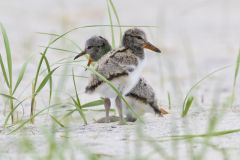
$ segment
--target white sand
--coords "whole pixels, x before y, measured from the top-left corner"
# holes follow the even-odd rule
[[[69,149],[75,152],[75,156],[80,159],[85,154],[78,154],[82,146],[97,154],[102,154],[107,156],[122,158],[130,157],[137,154],[146,155],[153,152],[153,148],[146,142],[141,142],[142,146],[137,146],[138,149],[142,152],[136,153],[136,149],[137,138],[136,133],[137,127],[136,123],[130,123],[126,126],[120,126],[114,123],[110,124],[98,124],[92,123],[86,126],[83,126],[75,123],[68,126],[69,134],[67,139],[70,145]],[[189,133],[197,134],[206,133],[206,128],[208,111],[202,111],[189,115],[187,119],[182,119],[177,112],[161,118],[150,115],[145,116],[146,120],[142,132],[147,136],[152,138],[156,141],[160,141],[166,139],[167,136]],[[11,157],[14,159],[21,157],[23,159],[31,157],[30,155],[23,152],[18,146],[21,138],[27,137],[33,141],[38,151],[38,155],[46,155],[48,146],[46,142],[46,133],[41,130],[40,127],[32,126],[24,129],[24,134],[10,135],[1,134],[0,141],[1,139],[1,146],[6,146],[0,148],[2,159],[8,159]],[[239,133],[235,133],[211,139],[210,142],[218,148],[227,150],[229,159],[237,159],[240,153],[239,141]],[[177,145],[169,141],[165,142],[160,142],[159,144],[164,151],[168,153],[169,156],[176,156],[180,159],[185,159],[190,156],[189,146],[181,140]],[[216,130],[218,131],[232,129],[239,129],[239,120],[240,112],[233,112],[229,111],[218,126]],[[218,157],[217,159],[223,159],[223,157],[219,151],[208,148],[205,159],[212,159]],[[65,138],[64,130],[58,127],[56,137],[59,146]],[[193,145],[191,149],[196,153],[201,149],[201,144],[202,140],[200,137]],[[159,155],[156,151],[151,157],[153,159],[159,159]],[[65,148],[66,154],[67,154],[68,148]],[[178,150],[178,151],[172,146],[173,144]],[[46,127],[50,129],[50,127],[45,126]]]

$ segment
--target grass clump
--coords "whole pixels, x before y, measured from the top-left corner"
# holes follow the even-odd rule
[[[190,96],[194,89],[195,89],[205,80],[217,73],[230,67],[230,65],[226,66],[225,66],[217,69],[211,72],[202,78],[198,81],[190,88],[185,97],[183,103],[182,107],[182,111],[181,116],[184,117],[187,115],[189,110],[192,106],[194,98],[193,96]]]
[[[0,28],[2,36],[4,42],[4,46],[6,55],[6,61],[4,64],[4,60],[1,54],[0,55],[0,64],[3,76],[7,89],[7,94],[3,93],[0,93],[1,96],[3,96],[8,99],[9,103],[8,102],[11,114],[10,116],[11,118],[11,122],[13,123],[15,122],[14,109],[14,100],[17,100],[14,96],[23,78],[27,67],[28,61],[23,64],[20,71],[17,79],[15,83],[15,85],[13,81],[12,56],[9,39],[8,38],[7,33],[3,25],[0,22]]]
[[[85,125],[87,125],[87,121],[81,105],[79,96],[78,95],[76,84],[74,72],[72,69],[73,81],[75,94],[75,98],[73,97],[71,97],[72,100],[76,108],[76,109],[79,113],[84,122]]]

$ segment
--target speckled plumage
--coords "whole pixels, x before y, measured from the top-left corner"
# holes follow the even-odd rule
[[[154,48],[156,52],[161,52],[157,48],[152,45],[147,41],[145,33],[142,30],[135,28],[127,30],[124,34],[122,44],[123,46],[119,48],[109,52],[101,58],[99,60],[97,64],[96,71],[103,75],[107,80],[109,80],[115,84],[117,88],[120,92],[124,93],[131,89],[137,82],[140,73],[142,69],[142,65],[141,65],[144,60],[144,48],[146,45],[150,45]],[[87,93],[97,92],[105,96],[116,96],[116,92],[115,94],[110,87],[105,84],[98,76],[92,74],[90,82],[86,88]],[[100,86],[105,85],[105,88]],[[97,88],[101,87],[101,89]]]
[[[124,47],[122,47],[112,51],[104,56],[99,60],[97,65],[96,70],[108,80],[112,80],[116,78],[118,78],[122,76],[128,76],[130,72],[134,72],[133,71],[137,66],[139,62],[139,60],[137,56],[133,54],[131,50]],[[93,92],[97,87],[103,83],[103,82],[98,76],[94,75],[92,75],[89,85],[86,88],[86,92],[89,93]]]
[[[111,47],[106,39],[100,36],[94,36],[89,39],[86,42],[85,49],[89,48],[89,46],[102,46],[95,49],[93,48],[87,52],[93,60],[98,62],[99,72],[103,75],[109,80],[112,80],[114,76],[115,78],[129,74],[127,72],[116,72],[118,70],[115,65],[111,65],[108,60],[109,60],[109,57],[113,57],[112,61],[116,61],[120,64],[130,64],[136,66],[138,65],[138,59],[134,56],[129,56],[129,54],[125,51],[128,50],[124,47],[122,47],[118,49],[112,50],[110,54],[105,54],[110,51]],[[161,113],[158,106],[156,97],[152,87],[149,85],[143,77],[141,77],[138,81],[136,85],[126,94],[125,95],[129,100],[130,101],[134,99],[135,101],[139,101],[144,104],[149,105],[156,114],[160,114]],[[102,81],[96,76],[94,76],[91,85],[89,85],[88,92],[95,89],[98,85],[101,85]],[[137,106],[133,104],[133,108],[137,110]],[[101,70],[100,66],[101,66],[106,70]],[[123,71],[121,67],[119,71]],[[109,65],[106,68],[105,65]],[[101,61],[98,61],[100,59],[101,57]],[[114,70],[110,72],[109,73],[110,70]],[[128,58],[123,58],[123,57],[127,57]],[[107,70],[107,72],[104,71]],[[116,73],[118,74],[117,76]]]
[[[160,112],[157,108],[156,103],[154,97],[154,92],[151,90],[152,88],[145,84],[143,79],[140,79],[139,84],[138,82],[144,59],[144,48],[147,48],[156,52],[160,52],[160,50],[147,41],[145,33],[141,29],[133,28],[135,29],[130,29],[125,32],[123,38],[122,47],[113,50],[107,53],[102,51],[106,51],[106,40],[100,36],[93,39],[88,40],[84,51],[75,57],[75,59],[87,53],[90,55],[89,62],[94,61],[98,61],[95,70],[112,83],[122,94],[126,94],[131,90],[130,94],[126,95],[126,97],[139,101],[141,101],[141,104],[149,104],[156,113]],[[115,102],[120,118],[120,123],[123,124],[122,105],[121,98],[115,92],[108,84],[104,82],[101,78],[94,74],[91,74],[90,81],[85,90],[87,94],[88,93],[98,93],[104,96],[105,102],[104,104],[106,112],[106,117],[105,122],[110,122],[109,114],[109,110],[111,105],[109,98],[115,98]],[[150,89],[149,93],[146,98],[142,93],[142,90],[148,91]],[[103,42],[98,40],[103,39]],[[96,44],[92,43],[96,41]]]
[[[138,82],[125,96],[130,102],[128,103],[132,104],[133,110],[139,114],[142,114],[141,111],[142,107],[141,109],[140,106],[136,106],[134,103],[133,99],[136,101],[140,101],[138,102],[143,103],[145,104],[144,108],[145,107],[149,106],[149,109],[143,109],[143,113],[148,112],[155,111],[153,112],[161,116],[161,112],[159,107],[157,101],[154,90],[153,89],[146,81],[143,77],[141,77]],[[132,114],[128,111],[127,111],[128,113],[126,114]],[[129,115],[132,116],[134,115]]]
[[[94,36],[90,38],[86,41],[85,48],[85,49],[87,53],[91,53],[91,59],[95,60],[93,61],[98,61],[102,56],[101,54],[105,54],[111,50],[111,46],[106,39],[100,36]],[[98,52],[99,54],[97,54]]]

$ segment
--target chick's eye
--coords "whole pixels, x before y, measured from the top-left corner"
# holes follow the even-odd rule
[[[142,40],[143,38],[139,36],[136,36],[137,39]]]

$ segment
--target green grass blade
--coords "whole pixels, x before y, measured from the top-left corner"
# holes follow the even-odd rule
[[[240,49],[239,51],[236,63],[235,67],[236,65],[235,69],[234,80],[233,86],[235,89],[236,84],[239,71],[240,63]]]
[[[76,84],[75,79],[75,75],[73,69],[72,72],[73,78],[72,76],[73,80],[74,88],[75,92],[76,100],[72,97],[72,99],[75,104],[75,106],[84,122],[85,125],[87,125],[87,121],[83,111],[82,108],[80,101],[80,99],[78,95]]]
[[[80,106],[81,106],[80,99],[78,95],[76,84],[74,71],[72,69],[73,80],[75,93],[76,98],[79,105]]]
[[[0,27],[2,34],[4,42],[7,59],[8,69],[9,83],[11,89],[12,86],[12,62],[11,51],[9,42],[7,34],[5,29],[1,23],[0,22]]]
[[[191,96],[189,97],[188,98],[186,104],[184,107],[184,110],[182,114],[182,117],[185,117],[187,114],[191,106],[194,99],[194,98],[195,97]]]
[[[10,111],[12,112],[9,112],[4,122],[4,126],[5,128],[7,124],[9,119],[17,108],[20,106],[21,106],[22,103],[28,99],[25,99],[23,100],[16,105],[13,109],[13,110]]]
[[[182,112],[181,114],[183,115],[185,111],[186,102],[187,102],[189,96],[195,88],[197,88],[202,82],[210,77],[216,73],[226,69],[232,66],[233,65],[227,65],[229,66],[225,66],[217,69],[212,72],[211,72],[195,83],[190,89],[187,93],[184,99],[182,107]],[[188,114],[186,113],[185,113],[186,115]]]
[[[44,59],[44,55],[46,54],[43,55],[42,56],[38,64],[37,70],[36,73],[33,84],[33,88],[32,86],[33,90],[32,88],[34,94],[38,80],[39,75],[42,63]],[[33,96],[33,98],[34,98],[34,97]]]
[[[79,51],[78,53],[82,51],[81,47],[75,42],[72,40],[66,37],[61,37],[67,40],[73,44]],[[58,34],[50,33],[42,32],[38,32],[36,33],[45,35],[54,36],[61,36]]]
[[[168,96],[168,100],[169,110],[171,110],[171,105],[172,107],[171,102],[171,97],[169,91],[167,95]]]
[[[216,131],[214,132],[201,134],[197,134],[181,135],[175,135],[169,137],[176,138],[201,138],[210,137],[223,136],[223,135],[235,133],[240,132],[240,129],[234,129],[232,130]]]
[[[40,84],[38,88],[36,90],[35,95],[37,95],[43,88],[44,87],[51,77],[54,71],[55,73],[56,69],[60,68],[58,67],[57,67],[55,68],[47,74]]]
[[[81,60],[75,61],[73,63],[73,58],[76,56],[70,56],[63,58],[56,61],[50,65],[51,69],[54,65],[55,66],[61,67],[68,64],[73,65],[74,64],[78,64],[80,62],[87,62],[85,60]],[[43,68],[39,74],[40,75],[45,74],[43,73],[47,72],[47,68],[44,69]],[[69,60],[69,61],[66,60],[70,59]]]
[[[79,106],[79,102],[78,104],[77,100],[74,99],[74,97],[71,97],[72,101],[73,101],[75,106]]]
[[[61,127],[64,128],[65,127],[57,118],[50,114],[49,113],[50,116],[53,120],[55,122]]]
[[[53,76],[61,76],[70,77],[74,76],[70,74],[71,75],[58,74],[60,75],[56,74]],[[89,78],[89,77],[77,75],[75,75],[75,78],[85,78],[83,79]]]
[[[64,119],[71,115],[76,111],[78,110],[76,109],[74,109],[68,112],[68,113],[63,116],[63,120]]]
[[[59,104],[54,104],[56,105],[52,105],[41,110],[35,114],[33,115],[28,119],[23,122],[17,127],[8,133],[9,134],[11,134],[17,131],[23,127],[28,123],[32,121],[32,119],[33,119],[45,111],[50,109],[58,105]]]
[[[10,87],[7,75],[6,70],[4,66],[4,65],[1,54],[0,55],[0,63],[2,71],[4,78],[6,85],[7,83],[8,89]]]
[[[116,19],[119,26],[121,26],[119,17],[115,6],[112,0],[109,0],[109,2],[110,4]],[[120,39],[120,44],[122,40],[122,29],[123,28],[119,27]]]
[[[37,95],[36,90],[38,80],[41,67],[44,60],[44,58],[47,52],[48,48],[46,48],[43,53],[39,62],[38,65],[36,73],[32,86],[32,94],[31,105],[30,116],[32,117],[34,114],[36,106],[36,101],[35,103],[36,98],[35,96]],[[34,122],[34,117],[31,119],[30,119],[33,124]]]
[[[85,108],[82,110],[86,111],[90,111],[101,112],[105,112],[105,109],[93,109]],[[114,112],[115,114],[116,110],[114,109],[110,109],[109,112]]]
[[[82,108],[84,108],[96,106],[103,105],[104,104],[104,100],[100,99],[102,100],[98,100],[86,103],[82,105]]]
[[[112,47],[115,48],[115,38],[113,25],[111,12],[109,4],[109,1],[107,0],[107,5],[109,20],[110,24],[111,28],[110,26],[112,38]]]
[[[11,96],[13,95],[12,90],[12,84],[13,86],[12,81],[12,59],[10,46],[7,34],[5,29],[1,23],[0,24],[0,29],[2,33],[2,35],[4,42],[5,50],[7,59],[8,73],[9,91],[9,95]],[[10,99],[9,104],[11,111],[12,111],[14,107],[13,100],[14,99]],[[15,119],[14,118],[14,114],[12,114],[11,120],[12,118],[12,123],[13,123]]]
[[[239,51],[236,62],[235,67],[235,72],[234,77],[232,90],[232,94],[230,98],[231,107],[233,105],[235,98],[235,90],[237,82],[238,75],[239,71],[240,63],[240,49]]]
[[[21,82],[23,78],[27,67],[28,61],[25,63],[24,64],[21,69],[19,74],[18,77],[17,81],[13,90],[13,95]]]
[[[104,27],[114,27],[129,28],[135,27],[148,28],[158,28],[158,26],[146,25],[84,25],[86,26],[81,26],[73,28],[60,35],[56,34],[46,33],[39,32],[39,34],[44,34],[56,36],[58,37],[56,38],[50,42],[48,46],[45,50],[45,52],[47,51],[48,47],[49,47],[58,40],[62,38],[66,38],[63,36],[65,36],[70,33],[79,29],[89,28]],[[79,49],[81,50],[80,46]]]
[[[50,104],[52,96],[52,77],[50,73],[49,82],[49,91],[50,89],[49,96],[49,104]],[[52,71],[51,70],[48,59],[47,59],[46,55],[42,55],[44,56],[44,60],[47,68],[48,74]]]
[[[87,121],[85,116],[83,110],[77,101],[78,100],[75,100],[72,96],[71,98],[74,103],[74,107],[75,106],[77,111],[79,112],[80,116],[83,120],[85,125],[87,125]]]
[[[53,47],[48,47],[50,49],[51,49],[59,51],[72,53],[77,54],[80,52],[71,51],[71,50],[64,49]],[[46,49],[47,47],[47,46],[38,46]]]
[[[33,89],[33,93],[35,93],[35,91],[37,84],[40,71],[43,61],[45,61],[46,64],[45,58],[47,57],[45,57],[49,46],[58,40],[59,37],[55,39],[51,42],[49,44],[47,48],[45,48],[44,52],[40,55],[42,55],[38,65],[36,74],[34,80],[33,85],[32,89],[33,87],[32,91]],[[48,70],[48,65],[47,68]],[[34,100],[34,95],[33,98]]]
[[[238,129],[226,130],[210,132],[210,133],[197,134],[193,134],[177,135],[165,136],[158,140],[156,141],[161,142],[172,141],[187,140],[197,138],[206,138],[222,136],[229,134],[237,133],[240,132],[240,131],[239,127]],[[147,141],[149,141],[149,139],[144,139]]]
[[[0,96],[2,96],[9,99],[16,100],[18,99],[10,95],[2,93],[0,93]]]

